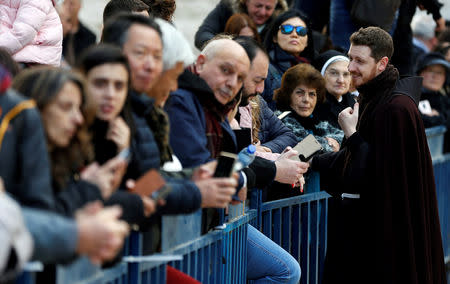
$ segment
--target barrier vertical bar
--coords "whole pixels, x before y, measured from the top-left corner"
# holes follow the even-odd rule
[[[138,256],[142,254],[142,238],[141,234],[135,231],[132,231],[129,237],[129,249],[130,255],[134,256]],[[140,264],[137,262],[132,262],[128,264],[129,274],[129,283],[132,284],[141,283],[141,277],[139,269]]]
[[[300,235],[301,231],[300,220],[300,207],[297,203],[296,205],[292,206],[292,223],[291,244],[291,250],[290,252],[293,256],[298,262],[300,259]]]
[[[291,206],[286,206],[281,209],[282,217],[281,215],[282,225],[281,231],[282,231],[281,241],[281,245],[286,251],[290,252],[291,234]]]
[[[281,216],[281,209],[277,208],[272,210],[272,222],[271,220],[273,230],[272,233],[272,240],[279,245],[281,245],[281,230],[282,226],[281,221],[282,223]]]

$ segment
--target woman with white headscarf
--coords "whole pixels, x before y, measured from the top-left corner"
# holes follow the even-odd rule
[[[340,128],[338,121],[338,114],[344,109],[348,107],[354,108],[355,100],[353,96],[349,91],[351,82],[351,76],[348,70],[349,59],[345,55],[334,50],[330,50],[323,53],[317,57],[313,65],[320,71],[325,80],[326,96],[326,101],[316,109],[316,114],[320,120],[327,120],[333,127]]]

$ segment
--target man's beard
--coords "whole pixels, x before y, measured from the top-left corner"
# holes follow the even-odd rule
[[[247,94],[243,94],[243,96],[239,105],[239,106],[244,107],[242,106],[247,106],[249,104],[249,100],[252,98],[258,96],[256,95],[261,95],[258,93],[254,93],[249,95]]]

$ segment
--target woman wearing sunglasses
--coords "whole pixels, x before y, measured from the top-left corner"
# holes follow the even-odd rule
[[[276,110],[276,105],[273,99],[273,91],[281,86],[281,77],[287,69],[299,63],[310,63],[314,58],[314,53],[312,31],[307,16],[301,11],[293,9],[286,12],[277,17],[270,27],[265,39],[264,44],[269,55],[270,59],[270,63],[268,75],[265,81],[265,88],[262,95],[272,110]]]

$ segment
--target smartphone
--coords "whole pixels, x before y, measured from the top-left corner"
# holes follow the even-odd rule
[[[218,162],[213,177],[229,177],[232,175],[234,166],[237,159],[237,155],[232,153],[226,152],[221,152],[217,160]]]
[[[432,113],[432,109],[429,101],[427,100],[422,100],[421,102],[420,100],[418,107],[420,112],[425,115],[431,115]]]
[[[131,158],[131,152],[129,148],[126,148],[120,152],[117,156],[121,159],[122,159],[128,163],[130,162]]]
[[[142,196],[146,196],[150,197],[153,193],[162,188],[166,183],[162,176],[161,176],[157,170],[153,169],[152,169],[148,171],[137,180],[134,187],[130,189],[130,191],[137,194]]]
[[[307,162],[310,159],[315,155],[320,153],[323,149],[321,145],[315,138],[312,134],[310,134],[306,137],[296,145],[293,149],[297,151],[300,154],[297,156],[295,156],[291,159],[298,160],[303,162]]]

